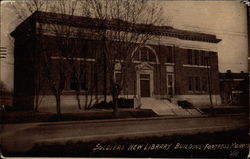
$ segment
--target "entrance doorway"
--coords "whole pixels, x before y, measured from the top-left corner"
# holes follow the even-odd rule
[[[147,63],[145,62],[142,63],[136,66],[136,85],[137,89],[136,89],[138,98],[139,97],[153,97],[154,88],[153,85],[153,67]]]
[[[150,75],[148,74],[140,74],[140,91],[141,97],[150,97]]]

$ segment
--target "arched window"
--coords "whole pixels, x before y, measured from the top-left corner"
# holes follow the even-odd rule
[[[149,62],[157,62],[156,56],[154,52],[150,49],[147,47],[143,47],[139,49],[134,53],[134,58],[133,56],[134,61]]]

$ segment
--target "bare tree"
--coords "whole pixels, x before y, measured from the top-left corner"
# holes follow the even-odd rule
[[[140,0],[136,1],[124,0],[104,0],[100,1],[96,0],[89,0],[89,12],[91,12],[93,17],[100,19],[102,22],[102,29],[99,30],[99,34],[103,45],[103,64],[104,88],[104,100],[106,100],[107,90],[107,76],[109,76],[110,82],[110,90],[116,91],[112,88],[116,84],[120,85],[116,93],[113,92],[113,99],[114,103],[117,103],[114,94],[117,94],[117,97],[121,92],[121,90],[125,88],[128,71],[134,58],[132,53],[147,43],[153,36],[151,32],[155,25],[160,25],[162,22],[162,16],[161,18],[162,11],[160,6],[156,3],[152,1]],[[121,66],[120,75],[121,75],[119,83],[114,82],[114,77],[115,66],[118,62]],[[118,111],[117,110],[117,104],[114,105],[114,112]]]
[[[41,80],[43,77],[47,77],[48,84],[56,100],[56,106],[57,114],[61,114],[61,96],[65,87],[67,79],[68,79],[69,73],[73,71],[72,65],[73,61],[74,63],[76,50],[79,46],[78,40],[76,34],[80,34],[79,30],[67,23],[71,20],[71,17],[82,13],[77,9],[78,7],[79,1],[62,0],[58,1],[29,0],[13,3],[13,7],[16,12],[18,17],[23,20],[36,11],[37,13],[35,16],[36,19],[42,20],[42,23],[38,22],[36,27],[38,33],[35,38],[37,43],[36,44],[36,48],[31,49],[33,65],[36,79],[35,85],[36,85],[35,97],[37,102],[35,107],[36,111],[38,107],[38,102]],[[48,17],[42,17],[47,14],[38,13],[41,11],[51,13],[57,13],[61,20],[61,24],[55,23],[54,18]],[[46,35],[48,31],[55,37],[51,40],[48,39]],[[42,76],[39,74],[42,73]]]
[[[78,108],[82,110],[82,104],[80,99],[80,95],[84,94],[85,100],[83,109],[89,108],[92,104],[94,100],[93,101],[93,97],[95,94],[95,99],[98,99],[97,93],[93,91],[95,90],[97,86],[96,81],[97,83],[96,74],[97,74],[100,67],[96,67],[96,62],[92,61],[93,62],[88,61],[95,59],[96,53],[96,52],[95,48],[91,47],[91,43],[90,41],[89,43],[87,39],[82,39],[80,40],[78,39],[79,44],[78,47],[74,47],[77,49],[72,54],[73,56],[71,61],[70,59],[70,63],[72,67],[72,76],[74,83],[73,89],[74,89],[76,93],[76,97],[78,104]]]
[[[77,10],[79,5],[83,4],[78,1],[60,0],[62,1],[56,1],[53,3],[52,10],[53,13],[59,13],[56,15],[59,21],[55,22],[55,19],[50,17],[44,18],[47,25],[44,29],[50,30],[55,36],[55,43],[54,48],[57,49],[53,52],[56,52],[56,57],[52,58],[51,54],[47,56],[43,53],[46,57],[44,59],[48,60],[44,62],[48,79],[53,93],[56,98],[57,112],[59,115],[61,112],[61,96],[65,87],[67,80],[72,77],[72,73],[73,74],[76,85],[75,89],[76,93],[76,97],[78,104],[78,108],[81,109],[80,97],[81,86],[82,80],[85,76],[86,67],[83,66],[86,65],[86,61],[82,57],[84,53],[82,48],[85,44],[86,40],[81,40],[84,35],[84,28],[76,27],[72,24],[75,22],[71,19],[78,14],[83,15],[84,13]],[[55,72],[50,72],[50,69],[54,67]],[[47,52],[53,50],[53,48],[47,49]],[[57,60],[55,67],[55,60]],[[46,40],[44,38],[45,42],[46,44]]]
[[[84,54],[79,46],[83,46],[82,42],[86,42],[85,29],[80,27],[76,27],[69,23],[77,15],[88,17],[92,20],[93,24],[98,25],[98,27],[88,28],[90,33],[100,42],[101,48],[103,71],[103,78],[104,84],[103,88],[104,100],[106,103],[108,92],[108,82],[111,91],[116,82],[114,79],[115,66],[118,62],[121,66],[121,79],[118,84],[120,87],[117,94],[119,95],[126,84],[127,74],[133,60],[133,53],[148,42],[154,36],[150,33],[155,25],[160,25],[162,21],[161,15],[162,11],[157,2],[142,0],[133,1],[127,0],[84,0],[80,1],[74,0],[46,1],[38,0],[30,0],[22,2],[21,8],[16,5],[14,7],[18,14],[22,19],[31,13],[38,11],[54,12],[46,15],[54,14],[56,18],[46,17],[35,17],[42,18],[43,24],[38,23],[38,33],[40,56],[42,60],[43,66],[38,68],[43,68],[43,73],[47,78],[51,90],[56,99],[57,114],[61,114],[61,96],[65,87],[70,72],[74,74],[76,81],[76,98],[78,102],[78,108],[81,109],[80,94],[81,81],[84,76],[86,60],[76,60],[80,54]],[[88,95],[93,95],[94,89],[97,89],[98,84],[92,82],[97,80],[93,79],[86,92],[86,102],[88,99]],[[50,47],[51,42],[46,39],[44,35],[44,31],[48,31],[56,37],[53,41],[54,47]],[[96,70],[93,70],[91,78],[96,76]],[[117,109],[116,103],[114,107],[114,113]],[[85,40],[81,39],[85,36]]]

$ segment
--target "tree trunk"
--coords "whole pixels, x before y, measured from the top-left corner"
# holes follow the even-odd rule
[[[39,101],[39,95],[35,95],[35,107],[34,111],[37,112],[38,111]]]
[[[102,52],[103,56],[103,77],[104,75],[103,79],[104,81],[103,86],[104,102],[107,103],[107,55],[106,55],[107,53],[105,48],[106,46],[105,42],[106,38],[105,36],[106,32],[105,30],[103,34],[104,34],[102,41],[103,39],[103,48]]]
[[[118,113],[118,97],[114,96],[116,97],[113,97],[113,102],[114,106],[113,107],[113,114],[116,116]]]
[[[85,102],[84,109],[88,109],[89,108],[88,105],[88,95],[89,93],[88,90],[85,94]]]
[[[40,64],[40,60],[38,63],[37,65],[36,62],[37,61],[32,62],[35,63],[33,64],[38,66],[34,67],[34,70],[33,71],[35,72],[35,76],[34,74],[35,78],[34,80],[35,86],[34,90],[35,94],[34,98],[35,102],[35,106],[34,111],[37,112],[38,110],[40,97],[41,85],[41,69],[39,68]]]
[[[78,91],[77,90],[76,95],[78,106],[78,107],[81,111],[81,105],[80,96],[80,92]]]
[[[118,84],[117,84],[112,80],[111,79],[112,87],[114,87],[110,89],[112,89],[112,96],[113,100],[112,98],[113,102],[113,114],[116,116],[118,116],[118,101],[119,91]]]
[[[57,94],[59,95],[54,96],[56,97],[56,105],[57,111],[57,115],[61,115],[61,97],[60,99],[61,95]]]
[[[106,56],[104,51],[103,50],[104,54],[103,52],[104,60],[104,67],[103,65],[104,73],[103,71],[104,75],[103,73],[104,79],[104,89],[103,87],[104,91],[103,89],[104,97],[104,101],[106,104],[107,100],[107,61]]]

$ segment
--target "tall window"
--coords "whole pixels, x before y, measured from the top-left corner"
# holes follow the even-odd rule
[[[200,77],[195,77],[195,91],[200,91]]]
[[[72,73],[71,76],[70,85],[70,89],[73,90],[87,90],[87,77],[85,76],[87,76],[86,72],[85,74],[82,74],[78,76],[77,75],[76,73]]]
[[[148,59],[148,61],[152,62],[156,61],[155,55],[151,52],[148,52],[149,61]]]
[[[194,77],[188,77],[188,89],[189,91],[202,92],[207,91],[207,81],[206,77],[192,76]]]
[[[196,65],[199,65],[199,51],[197,50],[193,50],[194,63],[192,64]]]
[[[205,65],[205,51],[200,51],[200,65]]]
[[[202,77],[202,91],[207,91],[207,78],[206,77]]]
[[[192,50],[190,49],[187,50],[187,54],[188,58],[187,56],[188,60],[188,64],[192,65],[193,63],[193,59]]]
[[[85,74],[83,78],[81,80],[81,89],[83,90],[87,90],[88,86],[87,88],[87,74]]]
[[[188,80],[188,87],[189,89],[187,90],[192,91],[195,89],[193,89],[194,87],[194,82],[193,77],[189,77]]]
[[[77,90],[78,86],[78,81],[77,80],[76,75],[77,74],[73,73],[71,75],[70,85],[70,89],[73,90]]]
[[[187,51],[187,63],[191,65],[199,65],[204,66],[206,65],[205,61],[205,57],[206,51],[199,50],[195,50],[189,49]]]
[[[115,77],[115,81],[118,85],[121,81],[121,73],[119,72],[115,72],[115,75],[114,79]]]
[[[133,56],[133,59],[136,61],[140,61],[140,51],[136,51]]]
[[[173,63],[174,61],[174,56],[173,47],[168,47],[168,51],[166,53],[166,62],[169,63]]]
[[[147,52],[141,52],[141,60],[139,61],[149,61],[149,53]]]

